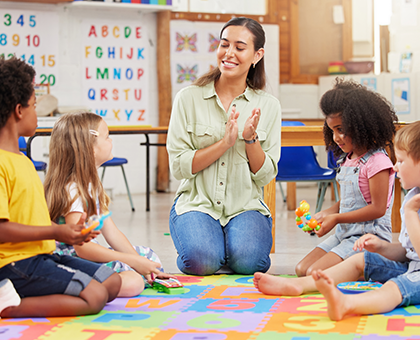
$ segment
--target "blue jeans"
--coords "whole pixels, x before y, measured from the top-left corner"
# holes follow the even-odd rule
[[[420,271],[408,272],[409,262],[398,262],[390,260],[376,253],[365,252],[364,258],[365,262],[364,276],[366,280],[378,281],[379,282],[384,283],[388,281],[392,281],[397,284],[402,296],[402,301],[399,306],[403,306],[416,305],[420,304]]]
[[[62,294],[74,296],[79,296],[80,292],[85,289],[92,279],[102,283],[115,272],[112,269],[97,263],[70,256],[62,255],[57,255],[41,254],[35,256],[8,264],[0,269],[0,279],[9,278],[12,282],[18,293],[22,298],[26,297],[56,294]]]
[[[171,209],[169,221],[171,236],[178,253],[177,263],[178,267],[183,273],[197,275],[212,275],[222,267],[226,265],[236,273],[247,275],[252,274],[257,271],[265,272],[269,269],[271,261],[269,256],[273,241],[271,232],[272,224],[272,219],[256,211],[246,211],[231,219],[227,225],[222,227],[219,221],[202,212],[193,211],[178,215],[175,210],[175,202]]]

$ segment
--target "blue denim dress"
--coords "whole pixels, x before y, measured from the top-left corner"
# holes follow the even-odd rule
[[[341,223],[336,225],[334,234],[317,246],[327,252],[332,251],[344,259],[349,257],[357,252],[352,249],[355,241],[363,235],[368,233],[373,234],[391,243],[392,237],[391,215],[394,196],[393,191],[391,203],[386,211],[385,215],[377,219],[363,222],[349,223]],[[359,173],[360,167],[363,167],[371,156],[379,152],[387,153],[383,148],[366,153],[359,161],[356,167],[342,166],[337,169],[337,180],[340,185],[341,194],[340,207],[339,213],[343,213],[358,210],[368,205],[360,190],[359,183]]]

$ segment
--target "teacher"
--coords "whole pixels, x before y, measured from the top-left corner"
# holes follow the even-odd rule
[[[241,17],[232,19],[224,25],[221,31],[217,57],[218,67],[199,78],[194,84],[179,91],[175,97],[168,131],[167,146],[171,171],[175,178],[181,180],[171,211],[169,220],[171,236],[178,253],[177,266],[185,274],[210,275],[227,265],[234,273],[249,275],[257,271],[266,272],[271,264],[269,255],[272,245],[272,221],[269,209],[262,200],[262,187],[268,184],[277,174],[277,165],[280,155],[281,108],[278,100],[263,90],[266,84],[264,61],[265,34],[261,25],[253,19]]]

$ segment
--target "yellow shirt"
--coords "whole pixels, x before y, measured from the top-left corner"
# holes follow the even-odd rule
[[[269,217],[271,213],[262,200],[262,187],[268,184],[277,175],[277,166],[280,156],[281,110],[278,99],[264,91],[247,88],[244,93],[234,99],[228,111],[230,115],[232,104],[236,104],[236,112],[240,113],[238,120],[238,138],[234,146],[225,152],[218,160],[202,171],[192,175],[192,162],[196,151],[207,147],[222,139],[225,133],[225,124],[228,117],[215,90],[213,82],[203,87],[193,86],[186,87],[177,93],[173,105],[167,140],[167,147],[171,172],[176,179],[182,180],[176,196],[180,196],[176,206],[177,215],[190,211],[200,211],[208,214],[224,226],[234,217],[244,211],[255,210]],[[261,108],[261,115],[257,130],[261,147],[265,154],[265,160],[258,172],[254,174],[250,170],[244,142],[242,135],[246,119],[250,116],[254,108]]]
[[[0,219],[4,219],[10,221],[26,225],[39,226],[50,226],[51,222],[47,205],[45,199],[43,185],[30,159],[26,156],[22,154],[17,154],[0,149]],[[43,240],[41,241],[17,242],[8,242],[0,243],[0,268],[12,262],[28,258],[40,254],[51,253],[55,248],[55,240]]]

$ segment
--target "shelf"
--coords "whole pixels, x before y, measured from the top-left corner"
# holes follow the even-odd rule
[[[22,3],[26,2],[27,3],[38,3],[51,4],[55,4],[69,2],[72,0],[13,0],[13,2],[17,2]]]
[[[74,1],[76,2],[71,2],[64,4],[64,8],[75,9],[90,9],[88,8],[94,9],[113,10],[111,11],[118,10],[133,10],[140,11],[146,13],[156,12],[168,10],[172,10],[174,6],[168,5],[152,5],[132,3],[110,3],[106,2],[84,1]]]

